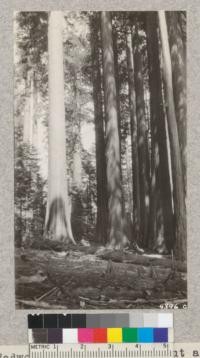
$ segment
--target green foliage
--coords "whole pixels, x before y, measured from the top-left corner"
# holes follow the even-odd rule
[[[18,12],[16,16],[16,21],[19,27],[19,31],[17,31],[16,41],[17,41],[19,49],[21,52],[21,63],[23,63],[26,68],[26,71],[33,66],[38,69],[42,66],[43,58],[44,53],[47,52],[47,34],[48,16],[48,12]]]
[[[15,139],[16,146],[15,147],[15,244],[21,246],[25,240],[27,241],[34,237],[41,237],[43,232],[43,228],[45,212],[46,191],[44,189],[45,183],[41,176],[36,151],[30,145],[23,143],[20,139],[22,136],[21,128],[16,128]]]

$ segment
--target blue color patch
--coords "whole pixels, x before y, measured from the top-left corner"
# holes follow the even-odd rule
[[[168,342],[168,329],[166,328],[155,328],[154,331],[154,342],[157,343],[164,343]]]
[[[152,343],[153,341],[154,336],[153,333],[153,328],[139,328],[138,331],[138,343]]]

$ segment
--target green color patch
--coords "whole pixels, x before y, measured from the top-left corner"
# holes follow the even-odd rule
[[[137,328],[123,328],[122,332],[123,336],[123,342],[126,343],[138,342],[138,332]]]

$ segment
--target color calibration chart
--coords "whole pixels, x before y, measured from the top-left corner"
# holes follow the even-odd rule
[[[161,312],[162,313],[138,313],[102,314],[48,314],[28,315],[28,339],[30,344],[65,344],[105,344],[126,344],[137,343],[141,344],[158,343],[172,343],[174,339],[173,330],[173,314]]]

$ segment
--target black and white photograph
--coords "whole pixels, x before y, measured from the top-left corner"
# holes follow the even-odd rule
[[[17,309],[114,309],[187,308],[187,215],[186,211],[187,183],[187,98],[186,80],[187,18],[186,11],[160,11],[39,11],[15,12],[13,16],[14,60],[14,115],[15,165],[14,172],[15,194],[15,300]]]

